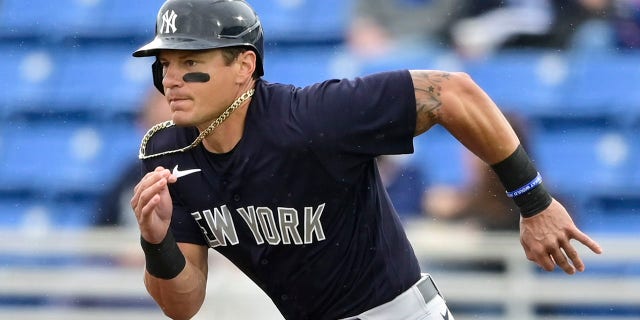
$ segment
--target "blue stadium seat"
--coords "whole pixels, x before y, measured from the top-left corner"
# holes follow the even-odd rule
[[[0,118],[17,113],[34,111],[43,112],[50,108],[51,102],[56,88],[55,75],[61,71],[59,61],[49,48],[35,44],[15,42],[0,42],[0,92]]]
[[[350,14],[352,1],[344,0],[326,0],[322,1],[310,0],[300,0],[296,1],[286,0],[254,0],[248,1],[258,14],[262,22],[265,34],[265,41],[270,42],[339,42],[343,40],[346,33],[346,28]]]
[[[96,198],[67,199],[49,199],[38,196],[25,196],[3,195],[0,191],[0,227],[5,228],[23,229],[26,234],[33,233],[44,232],[50,229],[57,229],[61,228],[70,229],[81,229],[93,225],[96,217]]]
[[[138,111],[146,93],[152,85],[151,66],[154,58],[133,58],[130,53],[135,49],[129,45],[94,45],[74,48],[61,48],[55,52],[59,59],[64,65],[58,74],[58,90],[52,102],[61,108],[83,109],[99,117],[103,116],[108,118],[122,113],[127,114],[134,114]]]
[[[0,36],[12,38],[29,37],[37,36],[51,38],[64,38],[76,32],[81,32],[87,29],[96,19],[95,13],[96,7],[99,2],[66,0],[51,1],[45,0],[32,0],[28,1],[18,0],[5,0],[0,3],[1,7],[0,14]]]
[[[360,75],[365,75],[380,72],[391,71],[405,69],[431,69],[453,71],[460,71],[461,66],[456,59],[450,59],[450,52],[437,48],[431,48],[419,46],[409,47],[404,46],[398,50],[379,57],[358,57],[350,56],[346,48],[344,59],[346,65],[356,69],[356,72]]]
[[[330,79],[352,78],[377,72],[415,68],[419,66],[423,68],[430,68],[436,64],[428,65],[429,61],[436,61],[430,57],[438,57],[437,53],[431,51],[418,54],[414,51],[403,55],[397,55],[392,58],[366,61],[351,57],[342,45],[326,44],[316,44],[311,45],[289,44],[266,44],[265,49],[265,74],[264,79],[273,82],[290,83],[298,86],[302,86]]]
[[[38,220],[48,219],[48,209],[46,209],[45,200],[38,200],[33,197],[24,195],[6,194],[0,192],[0,226],[14,228],[22,226],[26,226],[28,219],[31,223],[35,223],[37,218]]]
[[[157,12],[164,2],[163,0],[129,1],[131,0],[102,0],[100,9],[97,13],[97,20],[95,24],[97,28],[94,32],[98,35],[104,35],[117,37],[128,36],[138,37],[151,39],[154,35]]]
[[[608,192],[593,194],[586,200],[580,224],[586,232],[618,234],[623,234],[636,235],[640,230],[640,195],[629,190],[612,190]]]
[[[420,166],[427,177],[430,184],[444,184],[448,185],[459,186],[465,182],[465,175],[464,158],[467,151],[462,145],[441,126],[435,126],[422,135],[414,139],[414,154],[411,161]]]
[[[326,80],[335,76],[332,69],[332,64],[335,54],[333,46],[329,45],[318,45],[310,47],[298,46],[273,46],[267,45],[265,49],[265,59],[264,63],[265,73],[264,79],[271,82],[276,82],[289,84],[293,84],[300,87]]]
[[[631,164],[631,156],[630,151],[632,138],[615,127],[595,127],[581,126],[573,127],[566,125],[554,129],[536,130],[533,147],[538,167],[541,171],[547,184],[553,189],[568,193],[581,195],[586,198],[591,194],[620,187],[630,182],[626,171]]]
[[[640,91],[638,87],[640,80],[640,56],[635,52],[577,56],[570,58],[570,72],[565,93],[565,107],[579,114],[590,113],[611,114],[619,116],[623,122],[628,119],[636,119],[640,113]]]
[[[634,190],[640,190],[640,139],[637,138],[640,137],[640,118],[639,121],[633,128],[629,130],[628,135],[630,138],[631,143],[630,156],[630,164],[627,170],[628,175],[629,179],[627,180],[628,186]]]
[[[63,0],[52,1],[44,0],[5,0],[0,3],[0,37],[13,38],[23,38],[38,37],[56,40],[61,40],[80,37],[87,38],[123,37],[153,35],[156,13],[163,1],[142,1],[108,0],[89,1]]]
[[[139,131],[133,124],[127,123],[118,124],[114,123],[99,124],[45,121],[41,123],[9,123],[1,128],[2,143],[0,147],[0,179],[3,183],[2,188],[36,191],[51,196],[58,194],[96,194],[102,192],[117,176],[124,164],[136,158],[139,139]]]
[[[0,67],[2,71],[0,75],[0,88],[4,92],[0,97],[0,117],[11,118],[27,114],[31,116],[44,116],[48,114],[81,114],[96,118],[107,118],[123,114],[131,116],[137,113],[147,91],[152,85],[150,66],[153,58],[133,58],[130,53],[135,49],[130,45],[100,45],[75,47],[67,46],[44,46],[35,44],[19,46],[13,42],[0,44]]]
[[[556,111],[558,107],[562,106],[562,93],[564,89],[568,67],[563,56],[546,51],[507,51],[496,54],[482,61],[468,61],[464,69],[489,95],[502,109],[516,112],[525,115],[531,115]]]

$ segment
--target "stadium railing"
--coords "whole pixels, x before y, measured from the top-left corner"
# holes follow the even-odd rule
[[[571,276],[558,272],[548,273],[542,272],[525,258],[516,235],[475,232],[445,224],[429,222],[413,222],[407,226],[408,234],[424,268],[432,273],[458,319],[513,319],[526,320],[543,319],[566,320],[588,319],[593,320],[638,318],[640,314],[640,258],[636,251],[640,243],[637,237],[623,237],[607,234],[592,235],[604,246],[604,255],[596,255],[579,248],[588,269],[583,273]],[[143,262],[138,243],[137,230],[102,229],[73,232],[24,228],[0,231],[0,318],[17,320],[37,318],[41,320],[66,319],[165,319],[144,289],[142,278]],[[196,319],[283,319],[265,295],[224,258],[212,252],[210,256],[210,274],[207,299]]]

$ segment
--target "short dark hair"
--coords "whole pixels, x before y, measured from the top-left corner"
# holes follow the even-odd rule
[[[226,65],[230,65],[240,54],[252,49],[248,47],[238,46],[232,47],[226,47],[220,48],[222,55]],[[259,65],[260,63],[258,54],[256,54],[256,68],[252,74],[252,78],[256,80],[260,78],[259,74]]]

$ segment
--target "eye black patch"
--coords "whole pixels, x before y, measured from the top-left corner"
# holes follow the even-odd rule
[[[183,76],[183,81],[188,82],[202,82],[202,83],[210,81],[210,75],[206,73],[196,72],[192,72],[194,73],[188,73]]]

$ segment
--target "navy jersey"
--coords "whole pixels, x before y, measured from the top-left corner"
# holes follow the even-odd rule
[[[416,118],[415,97],[409,72],[405,70],[378,74],[351,80],[332,80],[301,88],[258,80],[255,93],[248,107],[243,137],[231,152],[223,154],[210,153],[201,145],[187,151],[144,160],[145,170],[152,171],[157,166],[181,170],[201,170],[181,177],[169,187],[174,206],[171,229],[177,241],[209,246],[224,255],[266,292],[286,319],[334,319],[354,315],[391,300],[419,280],[420,271],[417,259],[379,178],[374,157],[383,154],[412,153]],[[199,133],[196,128],[171,126],[154,133],[146,146],[147,155],[183,147],[192,143]]]

